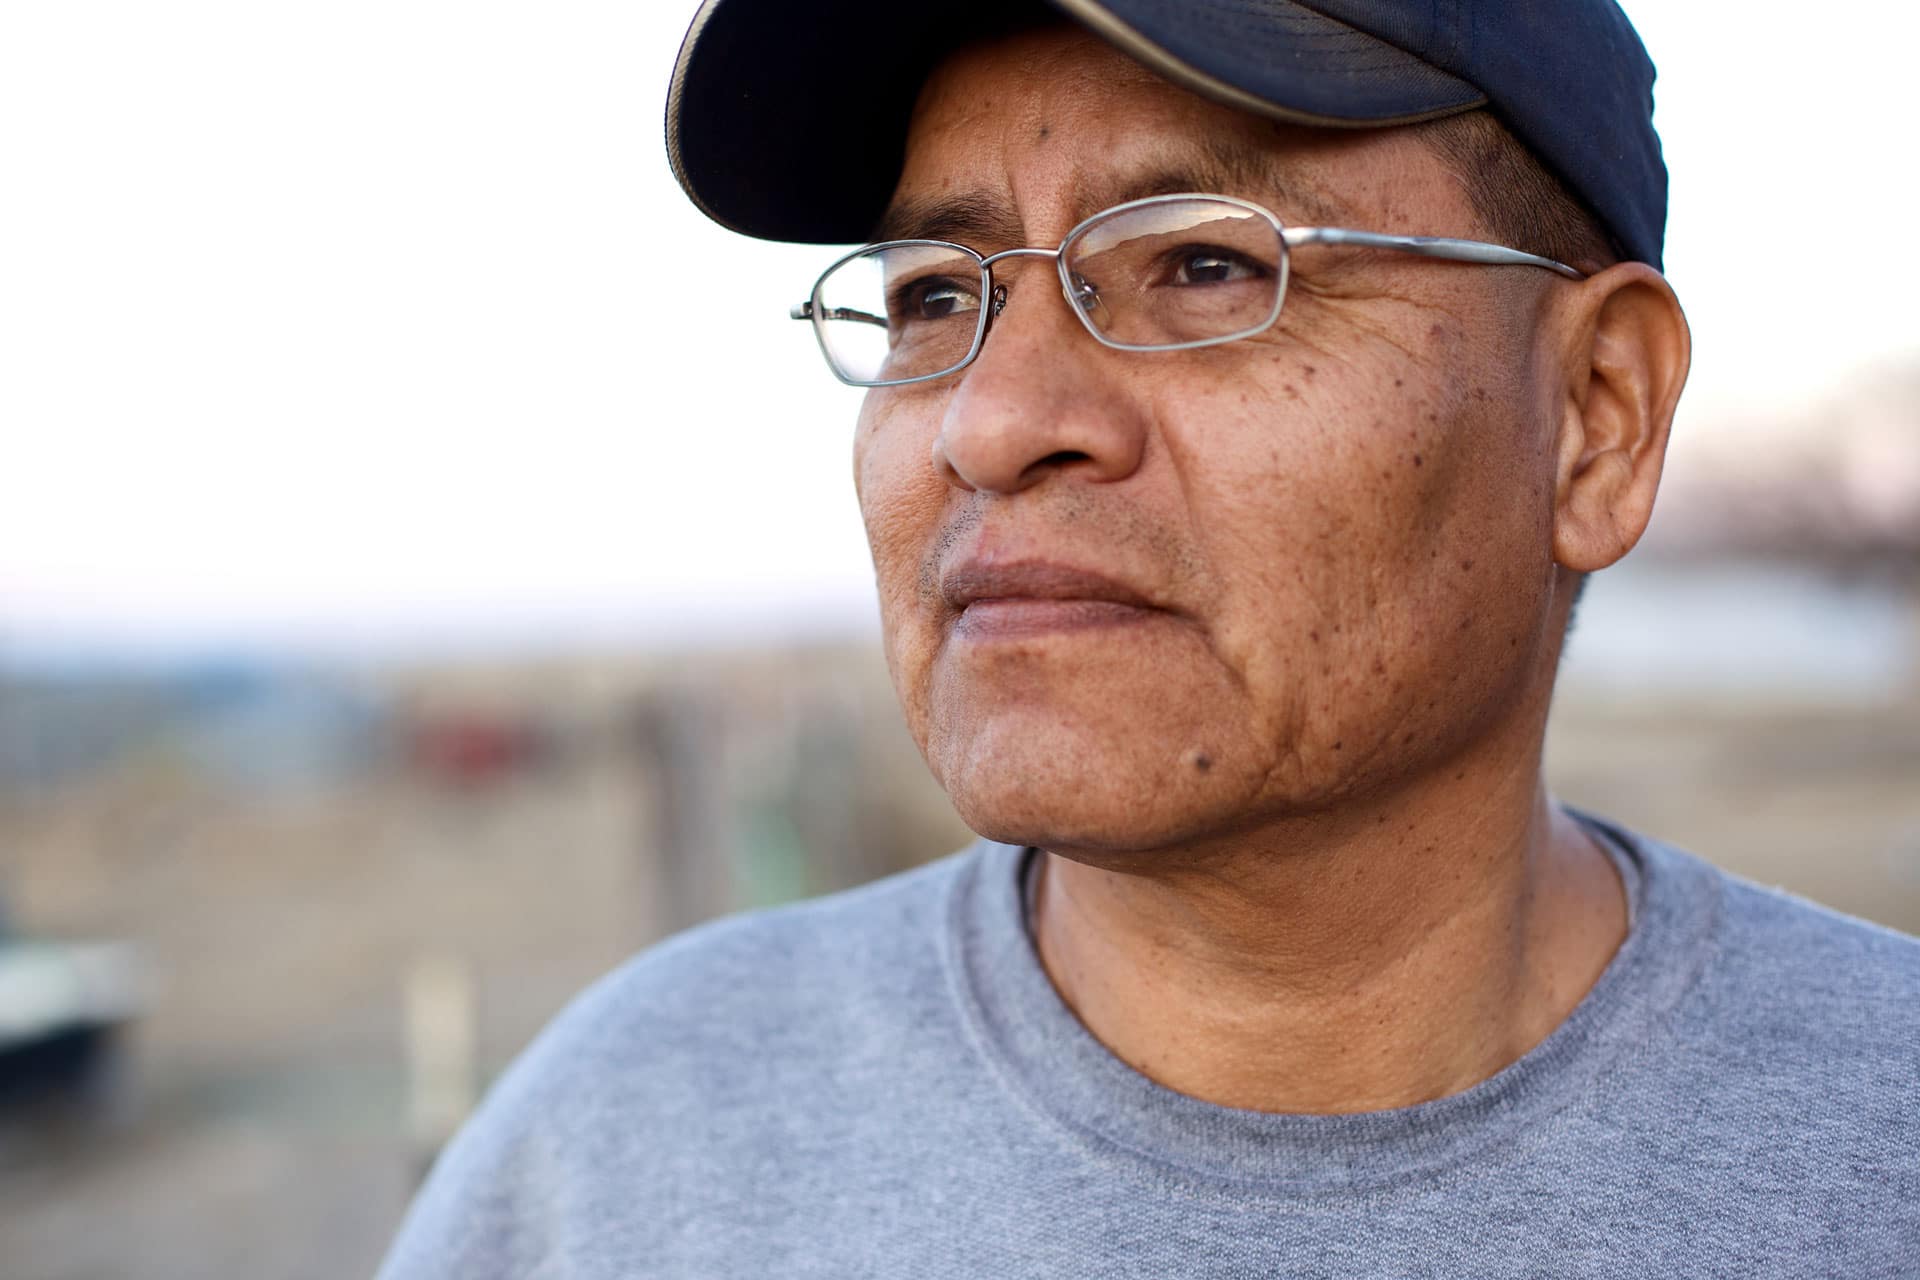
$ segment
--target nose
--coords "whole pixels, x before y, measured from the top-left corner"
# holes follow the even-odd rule
[[[1089,481],[1113,482],[1135,473],[1144,457],[1148,418],[1146,408],[1127,389],[1127,379],[1113,377],[1113,353],[1088,334],[1060,295],[1057,276],[1041,264],[1022,264],[1015,280],[1006,282],[1005,306],[994,313],[986,343],[950,395],[932,451],[932,464],[947,482],[963,490],[1010,494],[1032,487],[1049,476],[1070,471]]]

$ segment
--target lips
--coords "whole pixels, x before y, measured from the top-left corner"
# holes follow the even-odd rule
[[[979,601],[1022,599],[1062,601],[1074,600],[1101,601],[1146,609],[1155,607],[1145,596],[1117,581],[1091,570],[1048,561],[1027,561],[989,565],[978,561],[962,563],[943,573],[940,582],[943,597],[954,608],[963,610]]]
[[[1097,571],[1052,561],[1030,560],[1007,563],[963,562],[947,570],[939,579],[943,598],[958,614],[955,633],[969,639],[1008,638],[1135,623],[1166,612],[1137,590]]]

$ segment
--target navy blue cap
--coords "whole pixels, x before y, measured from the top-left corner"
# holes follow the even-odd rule
[[[1351,128],[1402,125],[1488,107],[1601,222],[1628,258],[1661,265],[1668,179],[1652,120],[1654,67],[1616,0],[1051,0],[1049,4],[1169,80],[1229,106],[1288,122]],[[930,69],[972,34],[1041,6],[1037,0],[705,0],[688,31],[675,68],[667,104],[667,146],[674,173],[695,205],[720,224],[760,238],[819,243],[864,241],[889,200],[901,166],[909,114]]]

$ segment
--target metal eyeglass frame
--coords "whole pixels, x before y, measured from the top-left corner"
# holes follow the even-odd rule
[[[836,378],[847,385],[868,388],[902,386],[945,377],[970,365],[980,353],[991,320],[1006,304],[1005,288],[993,285],[992,265],[1014,256],[1053,258],[1067,304],[1094,338],[1109,348],[1130,351],[1170,351],[1209,347],[1243,339],[1267,330],[1277,321],[1286,295],[1292,249],[1307,245],[1354,246],[1485,265],[1514,265],[1544,268],[1572,280],[1586,280],[1589,274],[1554,260],[1488,242],[1444,237],[1407,236],[1329,227],[1286,227],[1272,211],[1245,199],[1210,193],[1176,193],[1128,201],[1093,214],[1070,230],[1057,248],[1017,247],[986,256],[954,242],[922,239],[894,240],[863,246],[836,259],[817,279],[809,300],[791,307],[790,319],[811,321],[824,357]],[[1144,207],[1191,200],[1206,200],[1236,206],[1260,216],[1275,230],[1281,250],[1273,309],[1259,324],[1222,336],[1170,344],[1128,344],[1102,334],[1084,308],[1066,265],[1066,251],[1091,228],[1113,216]],[[844,376],[829,349],[824,326],[833,319],[885,322],[863,312],[827,309],[820,294],[828,278],[848,262],[879,250],[904,247],[929,247],[954,250],[975,260],[981,271],[981,304],[971,345],[962,360],[938,372],[891,380],[858,380]]]

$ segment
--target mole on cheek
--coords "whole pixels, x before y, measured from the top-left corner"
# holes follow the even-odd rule
[[[1203,750],[1196,748],[1185,753],[1184,762],[1200,773],[1207,773],[1211,768],[1214,762],[1209,754]]]

